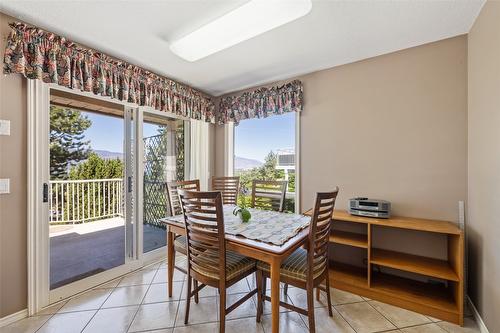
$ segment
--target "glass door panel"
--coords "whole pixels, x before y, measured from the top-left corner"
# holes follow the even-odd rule
[[[125,110],[124,106],[88,97],[50,89],[50,181],[48,185],[49,207],[49,251],[50,255],[49,274],[50,290],[54,290],[123,265],[133,253],[133,229],[131,225],[133,214],[132,197],[133,163],[131,163],[133,147],[133,110]]]
[[[143,252],[146,253],[164,247],[166,243],[165,227],[158,220],[170,214],[166,185],[167,182],[178,180],[184,180],[185,161],[184,142],[184,121],[158,116],[144,116],[143,127],[142,126],[144,151],[143,162]]]

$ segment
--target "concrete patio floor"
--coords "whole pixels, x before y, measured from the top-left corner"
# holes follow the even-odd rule
[[[55,225],[50,227],[50,288],[53,289],[121,265],[125,263],[125,235],[124,218],[116,217],[97,221],[74,225]],[[144,225],[144,252],[148,252],[166,245],[166,233],[163,229],[149,225]]]

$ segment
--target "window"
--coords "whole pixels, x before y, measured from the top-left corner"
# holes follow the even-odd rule
[[[240,177],[240,183],[250,191],[253,179],[268,180],[288,180],[286,201],[285,202],[285,211],[290,212],[295,212],[295,190],[296,168],[296,151],[295,147],[296,135],[296,113],[289,113],[284,115],[272,116],[267,118],[242,120],[234,129],[234,174]],[[250,198],[246,197],[246,203],[250,204]]]

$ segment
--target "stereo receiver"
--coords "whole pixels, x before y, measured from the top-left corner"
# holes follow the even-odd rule
[[[352,215],[381,218],[389,218],[391,206],[390,202],[383,200],[374,199],[370,199],[365,197],[357,197],[349,200],[349,213]]]

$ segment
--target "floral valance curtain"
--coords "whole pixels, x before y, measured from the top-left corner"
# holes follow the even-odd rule
[[[31,79],[37,79],[47,83],[53,83],[73,89],[90,92],[143,106],[148,106],[161,111],[168,111],[183,116],[209,122],[216,122],[215,105],[210,97],[190,87],[124,62],[115,59],[93,50],[84,48],[64,38],[37,28],[28,26],[22,23],[11,23],[12,30],[8,39],[4,59],[4,74],[17,73]]]
[[[218,123],[223,124],[229,122],[233,122],[238,123],[241,119],[260,118],[291,112],[298,112],[302,110],[303,106],[303,90],[302,81],[295,80],[281,86],[266,87],[258,89],[238,95],[225,97],[221,99],[218,112]]]

